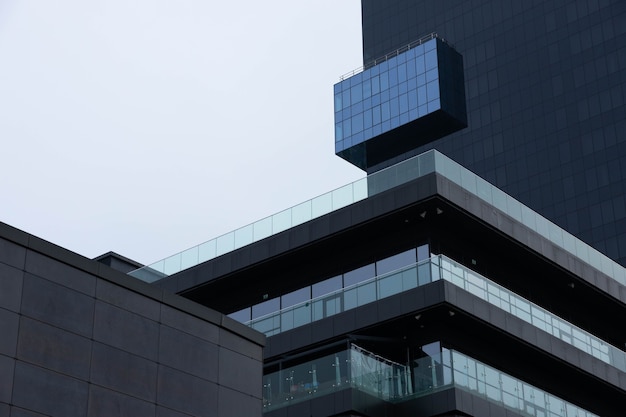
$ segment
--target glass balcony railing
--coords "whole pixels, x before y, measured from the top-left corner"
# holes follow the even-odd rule
[[[147,282],[153,282],[235,250],[273,235],[361,200],[367,198],[367,179],[363,178],[265,218],[238,229],[136,270],[128,274]]]
[[[515,412],[534,417],[591,417],[595,415],[587,411],[459,352],[447,349],[436,355],[421,358],[404,365],[383,358],[353,345],[348,349],[263,376],[263,398],[264,412],[270,411],[338,391],[346,389],[355,389],[366,392],[382,400],[397,403],[423,396],[448,388],[457,387]]]
[[[425,388],[420,391],[416,390],[416,395],[422,395],[427,394],[429,390],[439,389],[447,385],[451,385],[481,397],[491,402],[524,415],[535,417],[591,417],[596,415],[590,412],[487,365],[457,351],[444,349],[439,362],[436,358],[426,358],[430,363],[433,375],[441,376],[442,380],[421,380],[422,384],[432,382],[432,388]]]
[[[406,378],[410,375],[405,366],[382,358],[355,345],[351,345],[350,349],[330,355],[302,364],[280,370],[263,376],[263,396],[264,410],[268,411],[309,399],[313,396],[318,396],[348,388],[356,388],[387,401],[403,397],[409,394],[410,381]]]
[[[429,259],[330,293],[245,323],[252,328],[270,336],[397,294],[441,279],[445,280],[463,289],[495,306],[552,335],[586,353],[626,373],[626,353],[503,287],[442,255],[438,255]]]
[[[153,282],[285,230],[399,185],[431,173],[436,172],[548,239],[553,243],[612,278],[622,285],[626,285],[626,269],[620,265],[559,227],[470,171],[435,150],[431,150],[404,161],[337,189],[241,228],[129,273],[130,275],[147,282]]]

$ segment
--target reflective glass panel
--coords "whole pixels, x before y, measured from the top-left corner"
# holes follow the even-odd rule
[[[371,278],[376,275],[375,268],[375,264],[372,263],[351,271],[344,274],[344,287],[348,287],[355,284]]]
[[[376,262],[376,271],[377,275],[381,275],[401,268],[408,265],[414,264],[416,261],[416,249],[410,249],[410,250],[397,254]]]
[[[311,296],[310,287],[305,287],[284,295],[281,298],[281,308],[286,308],[305,301],[310,300]]]
[[[316,298],[323,295],[330,293],[334,291],[342,289],[342,276],[336,276],[317,283],[312,285],[312,298]]]
[[[242,323],[244,323],[251,320],[251,309],[252,308],[248,307],[233,313],[229,314],[228,317],[230,317]]]
[[[258,304],[252,306],[252,320],[263,316],[280,310],[280,298],[277,297]]]

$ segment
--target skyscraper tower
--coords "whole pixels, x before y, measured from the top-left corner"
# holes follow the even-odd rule
[[[363,62],[368,63],[433,31],[452,43],[463,57],[467,105],[467,128],[409,151],[404,155],[369,168],[370,173],[408,156],[434,148],[476,173],[611,258],[626,266],[626,80],[626,3],[618,0],[574,0],[506,2],[487,0],[455,0],[440,2],[421,0],[362,0]]]

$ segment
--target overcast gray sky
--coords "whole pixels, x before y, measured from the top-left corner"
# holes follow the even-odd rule
[[[360,0],[293,1],[131,0],[84,1],[0,0],[0,220],[90,258],[111,250],[148,264],[365,176],[363,172],[334,155],[332,88],[341,75],[361,65]]]

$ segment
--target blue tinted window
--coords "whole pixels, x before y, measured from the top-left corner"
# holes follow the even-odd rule
[[[389,87],[389,77],[388,72],[382,72],[380,75],[380,90],[383,91],[388,89]]]
[[[381,104],[381,115],[383,120],[389,120],[391,116],[390,111],[389,103],[388,101]]]
[[[426,83],[428,83],[438,79],[438,72],[436,68],[428,71],[427,70],[426,77]]]
[[[417,75],[415,61],[414,59],[410,60],[406,63],[406,73],[407,79],[409,79],[413,78]]]
[[[372,110],[372,117],[373,125],[377,125],[377,124],[381,123],[381,107],[379,106],[375,106]]]
[[[310,300],[311,296],[311,287],[305,287],[287,294],[283,295],[281,298],[281,308],[283,309],[305,301]]]
[[[373,120],[372,111],[371,109],[364,111],[364,128],[371,128],[373,124]]]
[[[350,106],[350,89],[343,91],[342,96],[342,102],[343,108]]]
[[[395,67],[391,68],[390,68],[388,72],[389,76],[389,85],[392,86],[396,86],[398,83],[398,77],[397,68]]]
[[[354,134],[362,131],[363,129],[363,113],[360,113],[352,117],[352,134]]]
[[[439,98],[439,85],[438,81],[434,81],[427,84],[427,93],[428,101],[431,101],[436,99]]]
[[[407,95],[408,97],[409,103],[408,105],[410,109],[416,109],[418,105],[417,90],[418,89],[414,89],[414,90],[409,91]]]
[[[390,107],[391,116],[394,117],[398,116],[399,114],[399,101],[397,97],[395,97],[391,99],[389,103]]]
[[[376,271],[377,275],[384,274],[401,268],[408,265],[414,264],[416,261],[416,251],[414,248],[409,250],[389,257],[378,261],[376,264]]]
[[[280,298],[276,297],[278,298],[271,299],[256,305],[252,306],[252,320],[263,316],[280,310]]]
[[[344,274],[344,287],[347,287],[371,278],[375,276],[375,264],[369,264]]]
[[[341,123],[339,123],[335,125],[335,140],[336,142],[341,140],[342,138],[343,140],[342,132],[342,128]]]
[[[428,51],[425,55],[425,68],[427,71],[429,70],[437,67],[437,53],[436,49],[432,49],[434,50]]]
[[[402,64],[398,66],[398,82],[403,82],[407,80],[407,69],[406,64]]]
[[[407,94],[401,94],[398,100],[399,104],[399,110],[400,114],[408,112],[408,105],[409,103]]]
[[[352,120],[348,119],[343,122],[343,137],[346,138],[352,135],[351,122],[351,121]]]
[[[417,92],[417,100],[419,105],[423,105],[423,104],[427,103],[427,99],[426,88],[425,86],[420,86],[422,87],[418,87]]]
[[[380,91],[380,78],[377,74],[377,76],[372,77],[371,82],[371,90],[372,94],[378,94]]]
[[[230,314],[227,316],[242,323],[244,323],[250,320],[251,320],[251,309],[252,308],[248,307],[244,309]]]
[[[360,84],[356,84],[358,85],[353,86],[350,91],[352,102],[353,104],[358,102],[362,100],[362,85]]]
[[[336,276],[317,283],[312,285],[312,297],[315,298],[332,292],[338,290],[342,289],[342,276]]]
[[[439,99],[435,99],[435,100],[429,102],[427,106],[427,109],[428,113],[433,112],[439,109],[440,109],[440,101]]]
[[[426,69],[424,56],[418,56],[415,61],[416,68],[416,72],[418,75],[421,74],[425,73]]]
[[[398,89],[398,94],[403,94],[407,92],[408,90],[408,84],[407,82],[403,82],[399,84]]]
[[[365,79],[363,83],[363,98],[369,98],[371,95],[371,82],[369,79]]]
[[[417,248],[417,260],[420,261],[427,259],[430,257],[429,244],[424,244],[426,245],[422,245]]]

